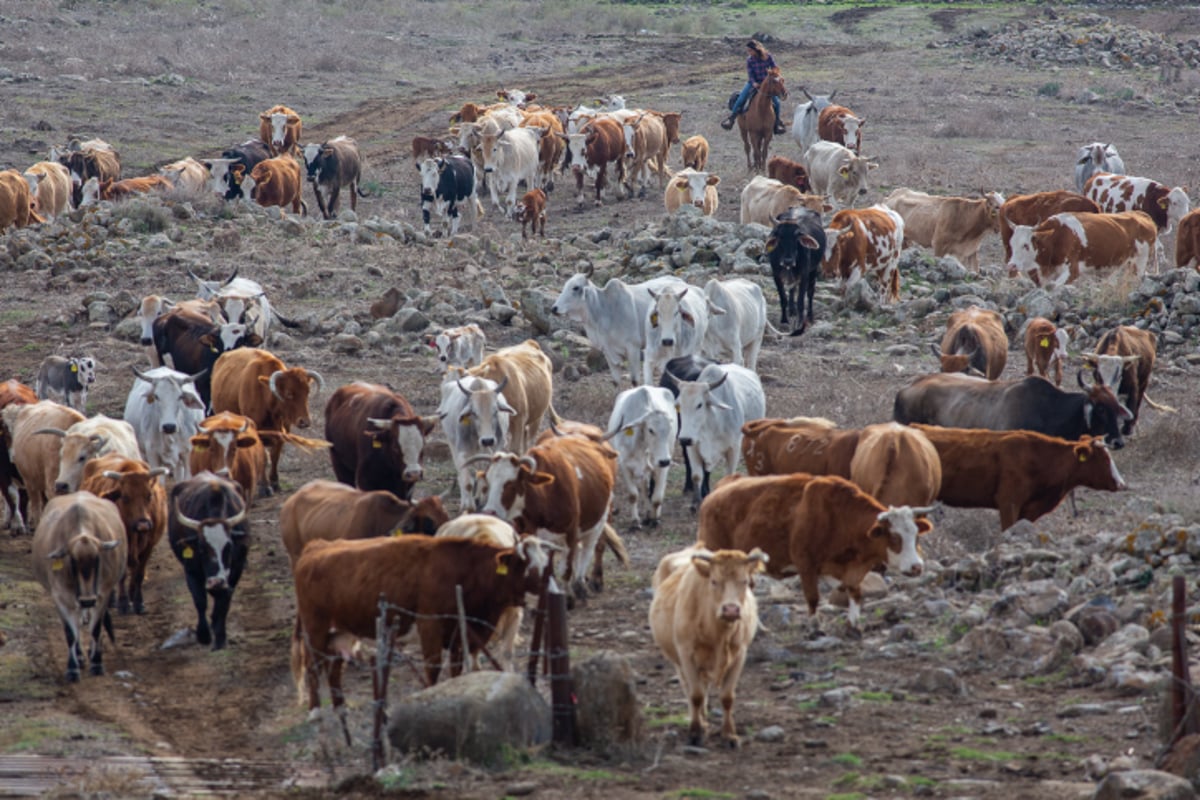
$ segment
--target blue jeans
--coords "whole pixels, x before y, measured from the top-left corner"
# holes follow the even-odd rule
[[[751,82],[747,81],[742,89],[735,102],[734,107],[731,113],[735,116],[743,112],[750,96],[754,88]],[[781,102],[779,96],[772,96],[771,99],[776,118],[779,118],[780,114]]]

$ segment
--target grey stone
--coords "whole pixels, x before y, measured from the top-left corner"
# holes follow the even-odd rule
[[[1114,661],[1119,660],[1127,654],[1132,652],[1144,653],[1149,645],[1149,632],[1145,627],[1135,624],[1128,624],[1104,640],[1096,650],[1094,654],[1096,658],[1107,661]]]
[[[964,682],[960,679],[955,671],[949,668],[928,668],[922,670],[910,681],[906,684],[906,688],[916,692],[952,696],[965,696],[967,692]]]
[[[388,739],[398,752],[419,756],[427,756],[440,752],[449,757],[489,765],[499,765],[513,752],[549,741],[552,725],[551,709],[523,675],[501,672],[481,671],[450,679],[408,696],[389,710]]]
[[[362,350],[365,345],[364,341],[357,336],[344,333],[333,336],[330,347],[334,353],[355,354]]]
[[[106,326],[110,323],[112,315],[111,307],[106,302],[98,301],[89,304],[87,308],[88,314],[89,324]]]
[[[828,708],[843,708],[851,703],[860,690],[856,687],[852,686],[847,686],[825,691],[821,696],[819,700],[820,706]]]
[[[1053,320],[1055,316],[1055,304],[1045,289],[1036,288],[1019,299],[1016,305],[1027,317],[1043,317]]]
[[[846,307],[856,312],[870,312],[876,310],[879,305],[879,296],[866,280],[859,280],[847,287],[844,299]]]
[[[538,289],[524,289],[520,295],[520,304],[522,313],[536,333],[546,336],[556,330],[568,326],[565,318],[552,315],[551,310],[556,296],[544,290]]]
[[[489,306],[494,303],[500,303],[511,306],[507,296],[498,282],[494,278],[486,277],[480,281],[480,294],[485,306]]]
[[[1066,620],[1058,620],[1051,625],[1048,630],[1051,636],[1068,644],[1071,653],[1077,653],[1084,647],[1084,637],[1076,626],[1072,623]]]
[[[399,330],[405,332],[418,332],[430,326],[430,321],[426,315],[414,308],[401,308],[389,321],[388,329],[393,330]]]
[[[138,319],[128,318],[119,322],[112,331],[112,335],[116,338],[132,342],[140,342],[142,327],[141,323]]]
[[[1098,786],[1091,800],[1195,800],[1197,794],[1189,781],[1181,777],[1169,773],[1152,770],[1136,770],[1130,771],[1109,773]]]
[[[517,309],[505,303],[495,302],[488,306],[488,314],[490,318],[504,325],[508,325],[517,313]]]
[[[759,730],[755,735],[755,740],[766,743],[776,743],[782,741],[785,737],[785,730],[780,726],[776,725],[772,725]]]
[[[571,673],[577,699],[576,714],[576,726],[581,745],[605,752],[613,746],[622,747],[637,745],[644,737],[644,725],[634,672],[628,658],[610,651],[603,651],[583,661],[572,665]]]

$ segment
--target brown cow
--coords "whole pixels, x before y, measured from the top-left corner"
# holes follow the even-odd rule
[[[933,346],[933,352],[940,360],[942,372],[973,372],[990,380],[999,378],[1007,362],[1008,339],[1004,329],[1003,318],[996,312],[974,306],[951,313],[940,347]]]
[[[97,181],[110,180],[120,180],[121,168],[119,155],[109,143],[99,139],[91,139],[81,143],[73,142],[64,152],[52,147],[50,160],[57,160],[69,169],[72,186],[72,203],[78,208],[82,202],[82,188],[85,182],[94,177]]]
[[[752,590],[754,574],[763,570],[768,557],[758,549],[750,553],[734,550],[722,550],[715,553],[695,546],[666,556],[661,560],[654,579],[654,596],[648,615],[654,639],[666,657],[676,665],[679,679],[690,707],[689,743],[694,746],[703,745],[707,727],[707,699],[710,686],[719,688],[723,712],[721,735],[726,745],[736,748],[739,742],[732,711],[736,687],[745,662],[747,649],[757,630],[757,602]]]
[[[777,155],[770,158],[767,165],[767,173],[769,178],[779,181],[787,186],[792,186],[801,192],[806,194],[812,191],[805,165],[782,156]]]
[[[623,185],[626,180],[624,157],[625,153],[625,142],[622,125],[615,120],[607,117],[597,117],[584,124],[576,134],[557,134],[566,140],[568,151],[566,162],[571,168],[576,180],[577,192],[577,205],[581,207],[584,201],[584,178],[593,167],[597,170],[595,178],[595,206],[602,206],[601,193],[607,185],[607,171],[610,163],[616,162],[617,186]]]
[[[1120,326],[1104,333],[1097,345],[1094,354],[1085,354],[1082,359],[1093,367],[1095,379],[1111,387],[1133,416],[1123,422],[1122,431],[1123,435],[1129,435],[1136,424],[1143,400],[1159,411],[1175,411],[1168,407],[1157,404],[1146,395],[1156,357],[1157,337],[1154,333],[1129,326]]]
[[[516,221],[522,222],[522,236],[524,240],[528,238],[527,226],[532,223],[534,234],[545,238],[546,210],[547,200],[546,193],[541,189],[532,189],[526,192],[516,207],[514,215]]]
[[[819,111],[818,126],[818,134],[820,139],[842,145],[852,150],[857,154],[861,154],[861,146],[865,119],[858,117],[848,108],[836,104],[827,106]]]
[[[174,189],[174,184],[164,176],[158,175],[150,175],[142,177],[131,178],[118,181],[107,179],[101,181],[99,187],[100,199],[113,202],[124,200],[136,194],[145,194],[153,192],[164,192]]]
[[[697,134],[684,141],[681,146],[681,155],[684,168],[689,168],[699,172],[705,172],[709,153],[709,144],[704,136]]]
[[[551,362],[535,340],[530,339],[520,344],[502,349],[485,357],[480,364],[467,370],[467,375],[494,381],[503,385],[501,392],[515,412],[509,419],[509,445],[514,453],[522,454],[536,436],[542,420],[548,410],[555,423],[559,419],[552,406],[553,379]]]
[[[1185,215],[1179,223],[1176,235],[1176,265],[1180,268],[1195,268],[1200,270],[1200,208]]]
[[[435,683],[440,673],[443,649],[451,648],[451,675],[460,673],[464,650],[473,655],[489,637],[505,608],[524,604],[526,591],[538,592],[541,576],[529,567],[527,552],[531,546],[523,542],[515,548],[501,548],[471,539],[408,536],[352,541],[310,541],[296,563],[294,573],[298,623],[307,646],[315,656],[308,660],[309,705],[313,710],[319,707],[319,673],[327,669],[334,710],[341,712],[344,700],[341,684],[343,662],[331,645],[339,634],[374,639],[381,594],[389,605],[387,624],[395,624],[400,636],[417,626],[428,683]],[[467,647],[459,638],[457,587],[462,586],[462,608],[468,625]]]
[[[25,532],[24,507],[27,495],[23,495],[20,488],[21,478],[10,457],[11,434],[0,416],[0,491],[3,495],[8,512],[6,524],[14,535]],[[33,389],[14,379],[10,379],[0,384],[0,411],[11,405],[23,405],[37,403],[38,399]]]
[[[631,163],[626,172],[626,187],[629,194],[633,195],[633,183],[636,179],[639,186],[638,197],[645,197],[649,172],[653,171],[657,176],[660,189],[664,188],[667,177],[667,153],[669,149],[665,128],[661,117],[651,112],[644,112],[638,116],[627,119],[622,127],[628,144],[625,156]]]
[[[61,437],[42,432],[46,430],[65,431],[75,424],[84,421],[84,416],[70,408],[48,400],[30,404],[13,404],[0,411],[0,416],[9,434],[8,445],[13,464],[21,477],[23,486],[28,496],[28,523],[35,526],[47,501],[54,493],[54,487],[60,468]],[[25,532],[14,528],[13,534]]]
[[[34,210],[29,184],[23,174],[13,169],[0,171],[0,234],[10,226],[25,227],[32,223],[39,223],[45,221]]]
[[[1096,203],[1080,194],[1061,190],[1013,196],[1002,204],[999,214],[999,231],[1004,248],[1006,261],[1012,257],[1011,240],[1014,227],[1018,225],[1036,226],[1053,215],[1065,212],[1076,212],[1099,213],[1100,210]]]
[[[228,412],[222,412],[206,419],[198,425],[199,433],[190,438],[189,470],[193,476],[206,470],[218,474],[223,474],[241,487],[248,508],[258,495],[259,487],[266,488],[266,452],[255,425],[249,418]]]
[[[949,256],[956,258],[967,269],[979,272],[979,251],[982,240],[988,233],[999,232],[999,212],[1004,202],[1003,196],[994,192],[986,193],[982,198],[940,197],[905,188],[894,190],[883,203],[899,213],[904,220],[905,245],[916,244],[932,250],[936,257]]]
[[[937,497],[944,504],[957,507],[998,509],[1002,530],[1006,530],[1022,518],[1032,522],[1053,510],[1072,489],[1081,486],[1104,491],[1119,491],[1127,487],[1101,438],[1086,436],[1075,442],[1028,431],[999,431],[947,428],[925,425],[913,425],[925,434],[937,451],[943,468],[943,481]]]
[[[170,472],[164,467],[152,469],[143,461],[112,453],[89,461],[85,467],[81,488],[115,504],[123,524],[128,545],[126,572],[119,582],[118,607],[120,614],[128,614],[131,607],[136,614],[144,614],[143,583],[146,569],[154,548],[166,532],[168,519],[167,495],[159,477]]]
[[[929,513],[930,508],[886,507],[848,480],[835,476],[817,477],[804,473],[784,476],[749,477],[734,475],[724,478],[700,506],[698,542],[712,549],[762,549],[769,557],[767,572],[779,577],[791,566],[798,571],[810,614],[815,614],[819,600],[818,578],[825,574],[839,581],[850,595],[849,623],[857,627],[862,596],[860,583],[867,573],[884,564],[908,576],[920,575],[924,566],[917,544],[918,535],[932,530],[932,523],[916,515]]]
[[[304,429],[311,425],[311,415],[308,406],[311,381],[317,381],[319,391],[325,384],[319,373],[300,367],[287,368],[279,358],[265,350],[253,348],[240,348],[220,355],[212,371],[212,409],[214,413],[230,411],[249,418],[256,426],[260,436],[271,430],[287,435],[293,426]],[[279,437],[267,443],[271,459],[270,482],[271,488],[279,492],[278,467],[285,437]],[[319,446],[315,441],[288,436],[286,441]]]
[[[302,135],[302,120],[296,112],[284,105],[276,105],[259,115],[260,121],[260,139],[267,147],[271,157],[283,155],[298,156],[298,144]]]
[[[260,161],[247,177],[243,178],[241,184],[242,191],[261,206],[291,206],[292,212],[307,215],[307,203],[302,199],[303,177],[301,167],[293,157],[286,155]]]
[[[859,429],[839,429],[834,422],[826,419],[801,417],[788,420],[778,419],[758,419],[743,424],[742,452],[748,474],[754,476],[805,472],[816,475],[837,475],[849,479],[851,462],[861,433]]]
[[[881,204],[867,209],[845,209],[835,214],[826,230],[825,257],[822,262],[822,272],[825,277],[840,277],[843,290],[858,280],[872,278],[884,301],[898,302],[900,297],[899,261],[903,245],[904,227],[903,220],[898,213]]]
[[[1014,228],[1011,242],[1012,255],[1007,264],[1010,277],[1025,273],[1037,285],[1059,286],[1075,281],[1085,269],[1097,271],[1126,269],[1138,276],[1145,275],[1150,264],[1157,273],[1156,230],[1151,218],[1139,210],[1119,213],[1090,214],[1086,213],[1061,213],[1043,221],[1035,228],[1019,225]]]
[[[1063,368],[1067,358],[1068,335],[1066,331],[1058,328],[1054,323],[1044,318],[1036,317],[1028,321],[1025,333],[1025,351],[1027,362],[1026,376],[1033,375],[1036,368],[1037,374],[1049,380],[1050,366],[1054,367],[1054,384],[1061,387]]]
[[[414,165],[419,169],[421,162],[428,158],[434,159],[448,155],[452,152],[450,147],[442,139],[420,136],[414,136],[411,143],[412,154]]]
[[[850,479],[862,489],[884,505],[921,507],[931,505],[936,498],[942,482],[942,467],[937,452],[927,438],[920,431],[892,422],[863,427],[850,466]]]
[[[539,166],[539,179],[541,186],[548,190],[554,190],[554,176],[561,162],[565,146],[563,140],[554,133],[563,133],[562,123],[552,111],[541,109],[524,113],[519,127],[530,127],[543,129],[546,133],[538,140]]]

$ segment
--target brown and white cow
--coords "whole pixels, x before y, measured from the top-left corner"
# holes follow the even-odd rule
[[[293,426],[303,429],[311,426],[311,415],[308,405],[311,383],[315,381],[320,389],[325,385],[319,373],[300,367],[287,368],[280,359],[267,351],[255,348],[241,348],[222,354],[212,369],[212,410],[214,414],[229,411],[249,418],[259,430],[260,439],[268,430],[287,435]],[[270,484],[272,489],[279,491],[278,466],[285,439],[299,443],[320,446],[317,441],[281,436],[268,443],[271,461]]]
[[[539,166],[536,186],[530,185],[529,189],[544,188],[549,191],[554,188],[554,176],[560,165],[565,149],[565,142],[555,134],[563,132],[563,124],[552,111],[539,109],[525,113],[519,127],[536,128],[546,132],[538,140],[538,154]]]
[[[621,186],[626,182],[625,153],[625,143],[622,125],[615,120],[607,117],[597,117],[583,125],[577,133],[562,134],[568,146],[567,161],[576,179],[577,195],[577,206],[582,207],[584,200],[584,180],[589,171],[595,167],[595,206],[602,206],[601,195],[608,184],[607,172],[610,163],[616,162],[616,185]]]
[[[198,433],[190,438],[189,468],[192,475],[207,471],[226,476],[241,487],[248,508],[258,495],[260,487],[266,489],[266,451],[253,422],[247,417],[227,412],[221,412],[202,421],[198,426]]]
[[[940,347],[934,346],[933,351],[940,361],[942,372],[974,372],[990,380],[995,380],[1001,375],[1007,362],[1008,342],[1003,319],[999,313],[974,306],[951,313]]]
[[[1148,264],[1153,261],[1157,273],[1156,232],[1153,221],[1140,210],[1108,214],[1069,213],[1056,214],[1033,228],[1019,224],[1014,228],[1011,241],[1012,253],[1008,263],[1010,277],[1025,273],[1037,285],[1060,286],[1076,280],[1084,269],[1100,271],[1127,269],[1139,276],[1146,273]]]
[[[421,163],[427,158],[434,159],[448,155],[452,152],[452,146],[443,140],[435,138],[422,136],[414,136],[411,142],[411,148],[414,165],[419,169]]]
[[[163,192],[173,189],[175,184],[160,174],[119,180],[90,178],[83,185],[80,206],[87,206],[99,201],[117,202],[128,199],[135,195]]]
[[[261,206],[291,206],[292,213],[302,213],[307,215],[307,203],[302,199],[303,178],[302,171],[298,161],[289,154],[260,161],[241,182],[242,192]]]
[[[942,482],[942,466],[936,450],[922,432],[909,427],[890,422],[865,427],[861,430],[850,468],[850,479],[864,491],[884,505],[920,507],[930,506],[936,498]]]
[[[295,111],[284,105],[276,105],[259,115],[260,123],[259,135],[261,140],[267,147],[272,157],[283,155],[298,156],[298,144],[302,135],[302,120]]]
[[[672,176],[664,192],[664,206],[668,214],[674,214],[682,206],[689,205],[699,208],[704,216],[714,216],[719,207],[719,196],[716,188],[720,182],[720,176],[697,170],[688,167]]]
[[[113,630],[109,604],[125,571],[127,543],[123,524],[114,505],[85,491],[55,498],[50,502],[34,534],[32,545],[33,576],[50,594],[62,621],[68,649],[66,681],[77,682],[80,678],[82,629],[86,626],[90,635],[89,661],[91,675],[103,675],[101,631],[106,630],[111,639]]]
[[[1165,234],[1170,232],[1190,210],[1190,202],[1185,189],[1181,187],[1169,188],[1163,184],[1146,178],[1106,173],[1096,173],[1089,178],[1085,187],[1086,196],[1094,200],[1102,213],[1115,213],[1131,211],[1141,211],[1150,217],[1158,231]]]
[[[1144,400],[1159,411],[1175,411],[1168,407],[1157,404],[1146,395],[1156,357],[1157,337],[1154,333],[1129,326],[1119,326],[1104,333],[1097,345],[1094,354],[1084,354],[1083,360],[1093,367],[1095,378],[1111,388],[1133,415],[1123,422],[1122,433],[1128,436],[1137,422],[1141,405]]]
[[[528,239],[528,226],[532,224],[534,236],[540,235],[544,239],[545,233],[547,198],[545,191],[539,188],[534,188],[525,193],[515,208],[514,215],[515,220],[522,223],[522,239]]]
[[[1180,221],[1176,235],[1176,266],[1180,268],[1195,268],[1200,270],[1200,208],[1187,213]]]
[[[558,416],[552,411],[553,382],[553,364],[535,340],[530,339],[520,344],[502,349],[485,357],[480,364],[467,370],[467,375],[493,381],[500,385],[505,399],[515,412],[509,418],[509,446],[513,452],[522,453],[536,437],[541,421],[548,411],[556,421]]]
[[[682,142],[681,149],[682,162],[684,167],[700,172],[705,171],[709,155],[709,143],[704,136],[698,134],[690,137]]]
[[[748,554],[738,550],[720,550],[715,553],[698,546],[667,555],[660,562],[654,578],[654,594],[649,613],[649,621],[655,641],[664,654],[675,666],[691,711],[688,739],[692,746],[702,746],[707,730],[707,701],[710,688],[719,690],[723,711],[721,735],[725,745],[736,748],[739,744],[733,713],[736,687],[745,662],[747,649],[758,627],[757,603],[753,591],[754,574],[764,571],[767,555],[756,549]]]
[[[1061,387],[1063,368],[1067,358],[1068,335],[1066,331],[1057,327],[1053,322],[1041,317],[1036,317],[1028,321],[1025,332],[1024,344],[1027,363],[1026,368],[1026,376],[1036,373],[1050,381],[1050,367],[1054,369],[1054,384]]]
[[[935,257],[951,256],[957,259],[968,269],[979,272],[979,246],[987,234],[999,231],[999,211],[1005,201],[1002,195],[994,192],[986,193],[982,198],[940,197],[901,187],[892,192],[882,203],[899,213],[905,222],[905,245],[914,243],[932,250]]]
[[[28,497],[28,523],[33,526],[40,518],[46,503],[54,493],[53,489],[60,467],[61,436],[43,434],[44,430],[65,431],[75,424],[84,421],[84,416],[75,410],[51,401],[44,400],[33,404],[15,404],[5,407],[0,414],[9,435],[8,446],[12,462],[21,478]]]
[[[99,139],[92,139],[81,142],[72,142],[64,151],[53,147],[50,154],[50,160],[57,160],[69,169],[72,183],[72,202],[76,208],[81,205],[83,184],[91,178],[96,178],[98,182],[105,180],[120,180],[121,168],[119,155],[109,143]]]
[[[819,600],[818,578],[824,574],[839,581],[850,594],[849,623],[857,627],[862,599],[861,582],[867,573],[883,565],[909,576],[921,575],[924,563],[917,545],[918,536],[932,529],[932,523],[918,515],[930,513],[930,508],[886,507],[848,480],[837,476],[816,477],[804,473],[782,476],[750,477],[735,475],[724,478],[700,506],[698,542],[712,549],[740,549],[761,548],[769,557],[767,572],[780,577],[792,567],[798,572],[810,614],[815,614]]]
[[[165,467],[151,469],[143,460],[127,458],[118,454],[107,454],[87,463],[80,488],[113,503],[117,509],[124,527],[127,546],[126,572],[119,582],[118,609],[121,614],[128,614],[131,608],[137,614],[145,613],[143,586],[145,572],[154,548],[166,532],[168,517],[166,492],[159,477],[169,472]]]
[[[71,193],[72,187],[70,173],[66,166],[56,161],[40,161],[31,166],[23,173],[30,188],[34,213],[45,219],[51,219],[71,210]]]
[[[1105,491],[1125,490],[1126,485],[1101,438],[1087,436],[1071,441],[1028,431],[1000,431],[948,428],[925,425],[913,425],[925,434],[937,451],[944,472],[938,499],[944,504],[957,507],[998,509],[1002,531],[1022,519],[1033,522],[1056,508],[1071,490],[1080,486]]]
[[[769,178],[779,181],[788,186],[793,186],[803,193],[811,193],[811,187],[808,177],[807,168],[801,163],[785,157],[776,155],[770,158],[767,165],[767,174]]]
[[[350,198],[351,210],[357,210],[357,198],[365,196],[360,187],[362,161],[356,141],[348,136],[339,136],[320,144],[312,143],[305,146],[302,151],[307,175],[323,217],[329,219],[336,215],[341,188],[346,187]],[[328,204],[322,191],[322,186],[328,193]]]
[[[744,224],[755,223],[770,227],[774,225],[778,217],[783,214],[790,208],[806,208],[822,214],[833,209],[822,196],[805,194],[793,186],[788,186],[777,180],[759,175],[751,179],[741,193],[740,223]]]
[[[1012,257],[1011,239],[1014,228],[1019,225],[1034,227],[1054,215],[1066,212],[1100,213],[1100,210],[1096,203],[1084,196],[1070,191],[1057,190],[1010,197],[1002,205],[999,212],[999,229],[1002,243],[1004,247],[1006,261]]]
[[[0,234],[12,226],[19,228],[44,221],[33,209],[33,199],[30,192],[30,186],[23,174],[13,169],[0,171]]]
[[[845,209],[835,214],[826,230],[826,245],[821,273],[826,277],[840,277],[843,290],[860,279],[871,277],[884,302],[898,302],[900,297],[899,259],[902,251],[904,235],[904,222],[899,214],[886,206],[877,205],[867,209]]]
[[[861,153],[863,129],[866,120],[855,115],[849,108],[834,104],[820,110],[818,120],[818,134],[820,139],[842,145],[853,151],[857,154]]]

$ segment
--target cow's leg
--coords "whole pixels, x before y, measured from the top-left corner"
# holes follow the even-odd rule
[[[740,746],[740,739],[737,735],[733,712],[733,706],[738,682],[744,666],[746,655],[746,649],[742,648],[732,659],[720,681],[720,694],[723,711],[723,717],[721,734],[723,742],[729,747],[735,749]]]
[[[657,526],[661,516],[662,506],[664,502],[669,466],[655,466],[651,475],[649,499],[650,512],[649,523],[653,526]]]
[[[577,209],[581,209],[585,201],[584,188],[585,170],[573,167],[573,172],[576,180],[577,194]]]
[[[270,471],[269,482],[272,489],[276,492],[282,491],[279,482],[278,471],[278,467],[282,452],[284,443],[282,437],[273,439],[268,445],[270,460]]]
[[[602,206],[601,194],[607,183],[607,162],[600,163],[595,179],[595,206],[598,207]]]
[[[357,208],[358,190],[358,179],[356,178],[348,184],[348,191],[350,196],[351,210],[355,212]]]
[[[427,683],[431,686],[436,684],[441,670],[441,663],[443,655],[443,633],[441,621],[436,619],[419,619],[417,623],[418,635],[424,662]]]
[[[815,617],[819,603],[819,571],[806,564],[798,570],[803,593],[811,616]]]
[[[26,532],[26,524],[21,509],[21,497],[19,487],[15,484],[10,484],[6,493],[6,498],[9,508],[9,523],[10,533],[14,536],[21,535]]]
[[[80,678],[80,666],[81,650],[76,620],[78,616],[74,615],[76,619],[69,619],[63,616],[63,626],[67,645],[68,657],[68,663],[65,678],[67,682],[78,682]]]
[[[861,585],[861,581],[864,576],[858,576],[857,580],[853,580],[849,582],[843,580],[843,585],[847,592],[849,599],[847,621],[851,627],[857,629],[860,621],[863,598]]]
[[[681,445],[682,452],[685,469],[685,479],[683,489],[684,495],[695,491],[695,481],[692,469],[692,459],[689,455],[689,447]]]
[[[688,736],[689,745],[697,747],[702,746],[707,732],[707,684],[702,678],[700,672],[691,661],[690,654],[682,654],[682,663],[679,669],[681,681],[684,686],[688,699],[690,708],[690,720]]]
[[[597,546],[601,539],[608,515],[607,509],[599,521],[590,529],[577,533],[578,539],[577,547],[573,554],[575,583],[572,587],[579,598],[586,598],[588,594],[588,588],[584,583],[584,579],[588,574],[594,563],[599,565],[600,561],[596,554]],[[598,568],[599,580],[594,582],[592,588],[595,592],[602,588],[602,568]]]
[[[213,640],[212,650],[222,650],[226,645],[226,620],[230,605],[233,592],[231,587],[213,593],[213,605],[212,618]]]
[[[90,674],[94,676],[102,676],[104,672],[102,657],[102,633],[105,617],[108,613],[107,605],[102,610],[98,605],[94,610],[90,626],[90,633],[91,639],[89,649]]]
[[[340,191],[340,185],[335,181],[330,190],[330,195],[328,205],[328,217],[332,217],[336,215],[337,211],[337,207]]]
[[[322,195],[319,182],[314,179],[311,184],[318,206],[323,218],[328,219],[330,218],[330,214]]]
[[[755,372],[757,363],[762,344],[761,334],[756,336],[742,348],[742,365]]]
[[[209,645],[212,641],[212,634],[206,617],[207,607],[207,593],[204,586],[204,577],[201,573],[198,577],[190,569],[186,573],[186,581],[197,613],[196,638],[198,643],[202,645]]]
[[[781,271],[773,270],[774,274],[774,281],[779,297],[781,309],[780,324],[781,328],[785,328],[788,324],[788,313],[789,293],[785,288],[782,279]]]
[[[127,615],[130,611],[130,599],[127,590],[127,583],[132,583],[132,577],[128,572],[122,575],[118,583],[118,612],[122,615]]]
[[[141,615],[145,613],[143,591],[144,579],[149,559],[149,552],[139,559],[138,565],[131,571],[129,578],[129,601],[135,614]]]

